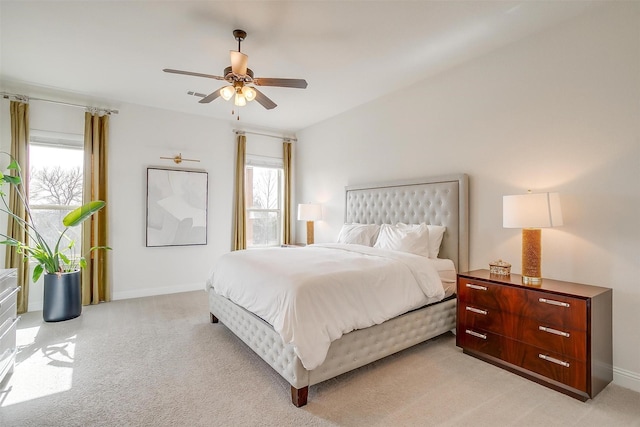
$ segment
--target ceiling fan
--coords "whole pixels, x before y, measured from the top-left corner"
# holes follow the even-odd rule
[[[221,96],[224,100],[229,100],[234,96],[234,105],[243,106],[249,101],[255,100],[265,108],[269,110],[278,106],[274,102],[253,86],[269,86],[305,89],[308,83],[303,79],[275,78],[257,78],[251,69],[247,68],[248,56],[241,52],[241,42],[248,36],[244,30],[236,29],[233,34],[238,43],[238,51],[230,50],[231,66],[225,68],[222,76],[164,68],[163,72],[187,75],[227,81],[229,84],[207,95],[189,90],[188,94],[201,97],[200,103],[208,103]]]

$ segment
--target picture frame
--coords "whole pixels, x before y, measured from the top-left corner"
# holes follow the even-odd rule
[[[208,173],[203,171],[147,167],[146,227],[146,247],[202,245],[207,245],[208,195]]]

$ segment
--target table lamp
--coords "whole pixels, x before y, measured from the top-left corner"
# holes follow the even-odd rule
[[[321,205],[308,203],[306,204],[298,204],[298,215],[297,219],[307,221],[307,245],[314,244],[314,221],[322,219],[322,210]]]
[[[522,283],[534,285],[542,283],[541,266],[541,228],[559,226],[563,224],[560,202],[558,193],[529,193],[521,195],[511,195],[503,196],[503,228],[522,228]]]

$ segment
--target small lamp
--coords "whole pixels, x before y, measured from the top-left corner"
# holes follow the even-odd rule
[[[298,220],[303,220],[307,221],[307,244],[309,245],[314,243],[314,221],[322,219],[322,210],[321,205],[317,204],[298,204]]]
[[[529,194],[503,196],[503,228],[522,228],[522,276],[524,284],[538,284],[542,283],[541,272],[541,228],[559,226],[563,224],[560,202],[558,193],[527,193]]]

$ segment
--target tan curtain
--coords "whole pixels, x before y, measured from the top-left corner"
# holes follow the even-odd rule
[[[291,168],[292,146],[291,142],[285,141],[283,143],[283,158],[284,180],[284,191],[283,222],[283,244],[291,244]]]
[[[234,204],[234,221],[233,225],[234,231],[234,237],[233,250],[239,250],[246,249],[246,217],[245,194],[245,165],[246,139],[246,135],[238,135],[237,142],[236,166]]]
[[[11,129],[11,155],[18,163],[22,171],[22,191],[26,198],[28,186],[29,154],[28,146],[29,138],[29,104],[16,101],[10,101]],[[18,254],[15,247],[5,246],[6,250],[5,261],[5,268],[17,268],[17,283],[21,288],[17,297],[17,312],[21,314],[28,311],[30,272],[29,265],[22,254]],[[23,202],[18,193],[12,185],[9,195],[9,210],[19,217],[27,221],[27,213]],[[13,218],[9,216],[7,227],[7,236],[28,244],[27,236],[22,226]]]
[[[82,249],[87,261],[87,265],[82,274],[82,295],[83,305],[94,304],[101,302],[110,301],[111,297],[108,257],[109,251],[99,250],[88,252],[92,247],[101,246],[107,246],[108,228],[108,216],[109,204],[107,198],[108,169],[107,158],[109,115],[100,116],[86,111],[85,116],[84,147],[84,171],[83,204],[93,200],[103,200],[107,205],[82,224]]]

